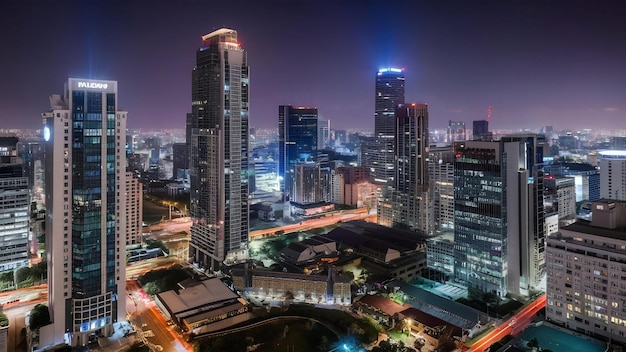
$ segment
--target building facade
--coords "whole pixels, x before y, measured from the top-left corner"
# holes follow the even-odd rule
[[[46,224],[46,251],[48,267],[48,293],[50,317],[53,323],[42,328],[40,345],[64,343],[74,346],[86,345],[90,334],[113,335],[115,322],[125,320],[125,266],[126,218],[123,213],[126,209],[126,198],[122,196],[125,189],[126,165],[126,112],[117,109],[117,82],[69,78],[63,95],[50,96],[51,110],[42,114],[44,126],[43,131],[46,149],[46,166],[45,193],[47,213]]]
[[[404,104],[405,94],[405,80],[403,69],[393,68],[385,68],[379,70],[376,75],[375,93],[374,136],[374,147],[367,148],[373,151],[366,162],[366,166],[370,167],[370,182],[377,184],[393,184],[393,180],[395,176],[395,156],[394,152],[395,120],[395,111],[397,104]]]
[[[294,176],[296,166],[302,164],[312,165],[314,166],[318,164],[318,115],[317,108],[309,107],[294,107],[290,105],[280,105],[279,110],[279,179],[282,179],[281,184],[281,191],[286,195],[286,199],[290,199],[294,191],[293,186],[299,186],[291,181]]]
[[[493,136],[491,132],[489,130],[489,121],[485,120],[475,120],[477,121],[473,121],[473,140],[482,140],[487,141],[492,140]]]
[[[29,265],[30,202],[29,185],[29,179],[24,171],[24,164],[21,158],[17,157],[17,147],[18,139],[14,137],[0,137],[0,244],[0,272],[16,270]]]
[[[429,189],[430,185],[428,170],[428,110],[426,104],[398,104],[395,114],[396,125],[395,134],[395,176],[392,184],[388,184],[382,188],[382,196],[377,207],[379,216],[378,223],[387,226],[395,226],[420,231],[426,234],[433,233],[433,213],[431,209],[431,197]]]
[[[626,203],[622,201],[600,200],[592,204],[592,221],[579,220],[575,223],[562,228],[558,234],[547,238],[547,295],[546,318],[573,330],[595,337],[601,337],[626,344]]]
[[[554,177],[550,176],[545,178],[546,194],[546,204],[551,204],[553,210],[558,212],[559,219],[574,219],[576,215],[576,203],[575,180],[573,177]]]
[[[598,153],[600,157],[599,161],[600,175],[600,197],[602,198],[626,201],[626,150],[609,150],[605,151],[601,151]]]
[[[543,174],[540,168],[544,146],[541,135],[504,136],[501,141],[468,141],[455,143],[454,193],[455,203],[455,279],[462,283],[503,297],[508,293],[525,294],[539,283],[545,270],[545,223],[543,207]]]
[[[446,142],[450,144],[457,141],[462,141],[467,140],[466,130],[465,127],[465,123],[460,121],[455,121],[449,120],[447,131]]]
[[[222,28],[202,37],[203,44],[196,54],[196,66],[192,73],[192,96],[190,178],[190,215],[194,221],[191,230],[190,259],[201,267],[218,270],[221,264],[236,262],[247,258],[248,249],[249,213],[248,196],[249,168],[248,155],[249,133],[249,73],[246,53],[238,42],[236,30]]]
[[[132,172],[127,172],[126,175],[125,194],[126,200],[126,245],[132,245],[141,244],[142,240],[141,238],[143,227],[143,184],[138,179],[134,177]]]
[[[454,155],[452,146],[446,146],[440,147],[434,146],[430,146],[429,151],[429,159],[428,166],[429,170],[430,188],[432,196],[434,228],[435,231],[447,231],[454,228]]]
[[[185,179],[188,177],[189,163],[189,145],[186,143],[174,143],[172,146],[173,173],[174,179]]]

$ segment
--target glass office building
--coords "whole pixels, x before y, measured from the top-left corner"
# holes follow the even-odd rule
[[[279,108],[279,174],[281,186],[281,190],[286,195],[285,199],[290,199],[294,192],[293,186],[291,180],[295,172],[295,169],[298,164],[318,164],[318,113],[317,108],[309,107],[294,107],[290,105],[281,105]]]
[[[126,112],[117,110],[117,82],[69,78],[64,95],[54,95],[50,96],[51,110],[42,114],[44,125],[43,131],[46,148],[46,168],[45,191],[47,216],[46,221],[46,252],[48,265],[49,299],[52,324],[46,327],[55,331],[40,336],[53,336],[51,343],[68,343],[73,346],[86,345],[90,334],[109,336],[113,334],[113,323],[125,319],[125,293],[126,233],[125,216],[121,213],[126,209],[124,196],[126,159],[125,147],[126,135]]]
[[[203,45],[196,53],[196,65],[192,73],[192,112],[189,120],[190,156],[190,215],[193,220],[190,245],[190,260],[203,268],[218,270],[223,263],[234,263],[246,259],[248,251],[249,209],[248,202],[250,169],[248,157],[249,129],[249,75],[246,53],[239,43],[236,30],[222,28],[202,37]]]

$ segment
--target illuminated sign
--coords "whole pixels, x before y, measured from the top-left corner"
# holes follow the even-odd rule
[[[91,82],[78,81],[77,83],[77,87],[80,88],[89,88],[102,89],[106,89],[108,88],[108,84],[107,83]]]
[[[45,141],[49,141],[51,135],[50,130],[48,126],[45,126],[43,132],[43,136]]]

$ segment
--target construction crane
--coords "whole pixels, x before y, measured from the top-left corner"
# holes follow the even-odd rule
[[[493,108],[494,107],[490,106],[488,107],[487,122],[489,123],[491,119],[491,115]]]

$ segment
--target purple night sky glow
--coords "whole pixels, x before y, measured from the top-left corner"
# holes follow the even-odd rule
[[[237,30],[243,48],[247,50],[250,68],[251,126],[269,128],[277,126],[278,104],[316,106],[322,118],[331,120],[332,128],[373,128],[375,74],[380,67],[401,67],[405,69],[407,102],[428,102],[431,128],[444,128],[449,120],[463,121],[470,127],[471,121],[486,118],[488,106],[494,106],[491,125],[495,129],[537,128],[550,124],[558,128],[601,128],[626,129],[626,3],[622,1],[364,1],[332,0],[206,1],[192,0],[172,1],[31,1],[7,0],[0,4],[1,63],[0,68],[0,128],[41,128],[40,113],[49,109],[48,95],[61,93],[68,77],[118,80],[120,108],[128,111],[129,128],[184,128],[186,114],[191,110],[191,73],[201,36],[223,26]]]

